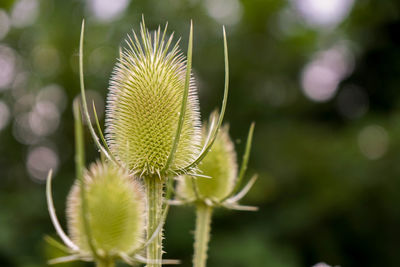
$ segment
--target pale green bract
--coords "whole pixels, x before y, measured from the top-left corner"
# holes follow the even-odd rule
[[[165,35],[166,29],[163,33],[159,29],[151,35],[142,21],[140,39],[133,32],[133,39],[129,37],[127,41],[128,47],[123,50],[113,72],[110,83],[106,111],[106,140],[113,155],[133,173],[142,176],[157,175],[162,178],[166,171],[167,162],[173,146],[179,122],[179,118],[185,86],[186,62],[184,57],[180,52],[178,44],[171,46],[173,35],[166,40]],[[181,169],[193,162],[200,151],[201,129],[199,107],[196,89],[193,76],[191,77],[187,102],[180,138],[173,160],[168,169]]]
[[[132,179],[127,172],[110,164],[97,162],[91,165],[89,169],[85,171],[83,178],[88,206],[88,215],[92,241],[98,253],[104,257],[116,256],[122,253],[128,254],[132,252],[143,244],[143,237],[145,226],[145,199],[140,184]],[[82,204],[79,181],[77,181],[73,186],[67,200],[67,218],[69,231],[72,241],[79,246],[80,250],[90,253],[90,249],[87,240],[82,219]]]
[[[199,172],[204,175],[211,177],[209,178],[200,178],[194,179],[190,176],[184,176],[178,186],[178,192],[184,199],[197,199],[196,194],[194,190],[197,190],[198,198],[203,199],[209,199],[218,202],[222,200],[230,194],[234,188],[237,177],[237,158],[233,143],[230,138],[228,132],[229,128],[226,124],[220,130],[214,143],[212,148],[207,155],[198,166]],[[205,137],[206,131],[204,128],[203,132]]]

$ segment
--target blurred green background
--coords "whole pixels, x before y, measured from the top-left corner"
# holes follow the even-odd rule
[[[54,196],[59,218],[65,224],[65,198],[74,180],[72,99],[78,94],[78,42],[82,17],[86,19],[85,64],[87,93],[95,101],[102,119],[109,77],[118,54],[118,48],[132,29],[138,30],[142,13],[151,29],[169,22],[169,30],[182,37],[182,47],[185,52],[190,19],[194,20],[195,32],[193,65],[198,86],[203,119],[221,103],[224,70],[223,61],[222,25],[226,25],[229,45],[231,75],[229,100],[226,117],[239,154],[243,152],[245,138],[251,121],[257,122],[248,175],[258,172],[260,179],[242,203],[260,206],[258,213],[217,210],[214,217],[208,266],[296,267],[313,265],[319,262],[344,266],[400,266],[400,143],[400,1],[346,0],[128,0],[0,0],[0,266],[44,266],[47,259],[61,254],[42,241],[45,234],[56,236],[47,212],[44,182],[48,169],[55,169]],[[183,266],[191,266],[194,213],[190,207],[173,207],[166,225],[166,257],[183,259]],[[87,133],[88,160],[94,160],[98,155]],[[78,263],[59,266],[85,266]]]

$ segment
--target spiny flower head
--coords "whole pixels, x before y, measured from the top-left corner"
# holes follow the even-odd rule
[[[198,178],[194,179],[189,176],[184,176],[178,186],[178,192],[183,198],[190,199],[196,198],[195,189],[196,188],[198,197],[202,199],[209,199],[217,202],[223,199],[229,195],[233,189],[235,185],[237,174],[237,158],[233,143],[230,138],[228,132],[229,128],[226,124],[220,130],[214,143],[212,148],[207,155],[199,165],[198,168],[201,174],[212,178]],[[203,132],[205,136],[206,132],[204,127]],[[194,187],[193,183],[195,183],[195,187]]]
[[[93,243],[98,253],[104,256],[112,256],[121,253],[130,253],[139,247],[143,243],[145,201],[140,185],[131,178],[126,171],[109,164],[99,163],[93,163],[83,176],[87,203],[87,215]],[[76,182],[73,186],[67,200],[67,216],[69,232],[73,242],[83,251],[90,253],[90,249],[82,218],[82,202],[79,182]]]
[[[106,140],[113,155],[133,173],[141,175],[150,175],[159,174],[164,171],[172,148],[177,130],[185,85],[186,61],[180,51],[177,42],[171,49],[172,35],[167,41],[165,38],[166,30],[162,33],[159,28],[154,34],[150,34],[142,21],[140,35],[140,40],[133,32],[133,40],[129,37],[127,41],[128,47],[123,50],[112,74],[107,100],[106,115]],[[171,168],[176,169],[182,168],[192,162],[199,153],[201,134],[199,108],[196,88],[193,77],[191,77],[187,103],[181,134]]]

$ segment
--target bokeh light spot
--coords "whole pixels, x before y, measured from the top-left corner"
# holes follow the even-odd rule
[[[317,53],[314,59],[304,67],[301,79],[302,88],[305,95],[310,99],[317,102],[322,102],[330,100],[336,93],[340,82],[353,71],[354,65],[354,58],[352,54],[345,43],[343,42],[327,50]]]
[[[29,120],[30,126],[34,134],[38,136],[47,136],[55,132],[59,125],[60,119],[60,114],[57,108],[54,103],[46,101],[37,102],[31,113],[30,111]]]
[[[55,173],[59,164],[59,159],[57,153],[52,149],[48,147],[44,146],[34,147],[31,151],[29,151],[26,163],[26,167],[30,175],[35,181],[42,182],[46,180],[48,172],[51,168]]]
[[[37,101],[40,102],[42,101],[49,102],[53,103],[58,109],[61,112],[65,110],[67,102],[67,98],[66,94],[64,90],[60,85],[56,84],[51,84],[41,89],[36,98]]]
[[[124,11],[128,6],[130,2],[130,0],[111,0],[113,1],[107,0],[89,0],[88,2],[88,6],[91,13],[95,16],[97,20],[105,22],[108,22],[116,19],[121,16]]]
[[[306,96],[312,100],[319,102],[327,101],[333,97],[339,84],[339,80],[336,74],[333,70],[326,66],[313,62],[305,67],[305,69],[302,75],[302,87]]]
[[[6,88],[10,85],[14,78],[16,71],[16,57],[14,51],[10,48],[6,46],[0,44],[0,90]]]
[[[16,27],[20,28],[32,25],[35,21],[38,15],[39,8],[39,4],[37,0],[18,0],[14,5],[11,12],[11,21],[13,26]]]
[[[222,24],[228,25],[232,25],[237,24],[240,20],[242,16],[242,6],[238,0],[208,0],[204,3],[206,3],[206,7],[209,15],[217,21]]]
[[[18,115],[16,117],[13,124],[13,134],[16,140],[22,144],[28,145],[35,144],[40,140],[40,137],[34,134],[30,126],[30,114],[29,112],[25,112]]]
[[[354,0],[293,0],[296,8],[300,14],[306,21],[310,26],[321,27],[325,28],[328,27],[334,27],[344,19],[349,13],[353,5]]]

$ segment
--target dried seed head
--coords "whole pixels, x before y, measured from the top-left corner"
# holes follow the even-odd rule
[[[111,78],[106,110],[106,139],[111,151],[119,161],[123,162],[131,172],[142,175],[158,174],[163,171],[172,148],[177,128],[185,85],[186,63],[184,56],[179,51],[178,42],[171,49],[172,36],[165,41],[165,30],[162,34],[159,29],[152,36],[142,22],[141,27],[141,40],[134,34],[134,38],[127,40],[128,47],[122,52],[119,60],[115,67]],[[192,76],[190,83],[189,93],[181,135],[171,168],[177,169],[185,166],[192,162],[199,151],[201,135],[199,108],[196,87]]]
[[[235,185],[237,174],[237,160],[236,153],[234,149],[234,145],[228,134],[229,128],[226,124],[220,130],[211,150],[198,166],[198,168],[201,174],[212,177],[211,179],[205,178],[198,178],[194,179],[189,176],[184,176],[178,185],[178,192],[183,198],[190,199],[195,199],[196,197],[194,190],[197,189],[197,195],[202,199],[210,199],[216,201],[224,199],[233,189]],[[205,128],[202,133],[206,133]]]
[[[88,219],[92,237],[93,243],[97,251],[105,255],[114,255],[120,252],[130,253],[142,244],[144,229],[144,221],[145,201],[143,193],[138,182],[133,181],[126,172],[111,165],[100,163],[95,163],[91,165],[89,170],[85,171],[84,178],[85,188],[88,210]],[[71,238],[83,251],[90,251],[82,219],[82,205],[80,189],[80,185],[77,181],[73,186],[67,200],[67,214],[68,226]]]

